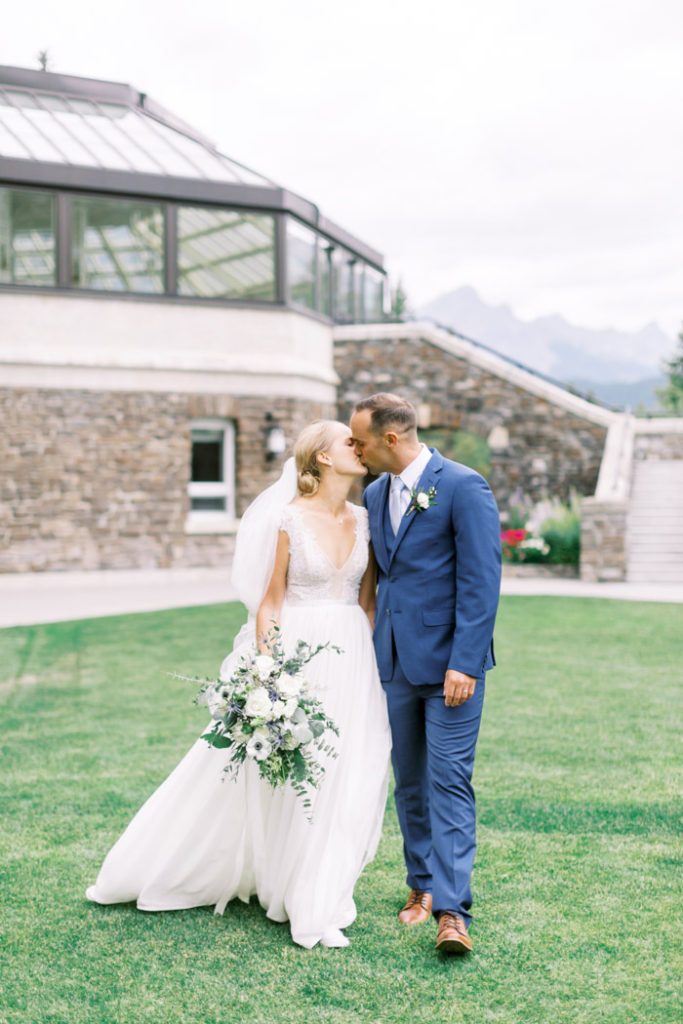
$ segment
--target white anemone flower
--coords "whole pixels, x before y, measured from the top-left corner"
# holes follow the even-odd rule
[[[247,755],[257,761],[263,761],[269,756],[272,750],[272,746],[268,731],[263,729],[256,729],[247,744],[246,751]]]

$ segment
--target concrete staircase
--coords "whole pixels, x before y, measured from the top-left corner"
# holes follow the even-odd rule
[[[636,583],[683,583],[683,460],[637,459],[633,462],[633,475],[627,525],[627,581]]]

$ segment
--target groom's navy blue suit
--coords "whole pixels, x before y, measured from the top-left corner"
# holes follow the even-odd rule
[[[485,480],[471,469],[444,458],[434,449],[416,490],[436,489],[435,504],[405,513],[395,536],[388,516],[390,474],[385,474],[367,488],[363,500],[368,510],[372,540],[378,567],[378,585],[374,640],[379,670],[387,698],[393,739],[392,760],[396,784],[396,803],[404,841],[408,886],[433,894],[433,911],[454,910],[469,924],[471,903],[470,878],[476,845],[474,793],[471,779],[484,695],[485,672],[495,664],[492,637],[500,586],[500,528],[495,500]],[[477,678],[474,695],[458,707],[444,705],[444,676],[449,668]]]

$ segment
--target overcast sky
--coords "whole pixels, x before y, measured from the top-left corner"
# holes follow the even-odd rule
[[[323,213],[383,252],[393,280],[400,277],[414,307],[463,284],[474,286],[487,302],[506,303],[523,319],[556,312],[581,325],[635,330],[654,320],[675,339],[683,319],[683,3],[679,0],[572,0],[571,4],[542,0],[408,0],[195,0],[189,2],[33,0],[13,8],[0,40],[0,63],[37,67],[37,51],[48,49],[52,70],[131,83],[207,134],[226,153],[318,204]]]

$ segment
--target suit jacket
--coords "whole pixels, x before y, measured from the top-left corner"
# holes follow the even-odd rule
[[[435,504],[424,510],[414,510],[403,517],[396,538],[390,528],[387,507],[391,475],[386,473],[367,488],[362,501],[368,510],[372,540],[378,567],[378,585],[374,640],[380,676],[385,681],[393,675],[395,651],[407,680],[414,684],[440,683],[448,667],[478,677],[494,665],[493,630],[499,595],[501,563],[500,527],[496,503],[487,482],[471,469],[442,457],[434,448],[417,487],[418,492],[436,488]]]

